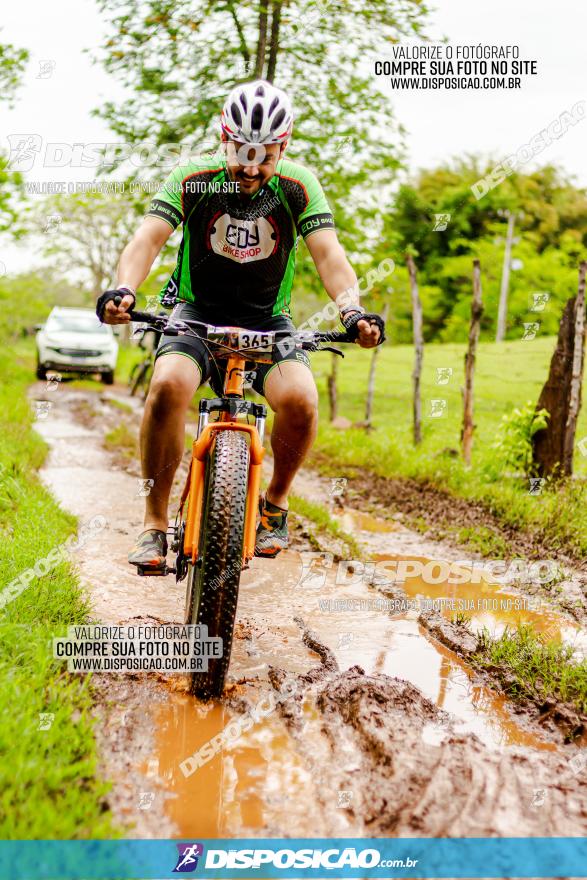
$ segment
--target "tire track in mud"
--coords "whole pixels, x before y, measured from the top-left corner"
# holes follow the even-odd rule
[[[423,639],[415,621],[388,621],[380,614],[364,626],[374,628],[348,653],[331,646],[338,625],[309,607],[317,597],[300,586],[298,549],[313,549],[296,534],[292,549],[273,561],[257,560],[243,576],[229,686],[225,701],[206,707],[188,697],[181,677],[102,675],[96,682],[103,773],[115,782],[109,801],[116,818],[128,827],[128,836],[161,837],[198,833],[202,836],[393,836],[578,835],[587,832],[586,780],[569,769],[570,750],[546,751],[518,746],[498,748],[466,729],[413,683],[388,672],[397,668],[401,638]],[[61,388],[49,418],[38,427],[52,448],[42,476],[64,506],[82,519],[102,512],[110,522],[104,534],[80,551],[80,579],[89,592],[96,621],[118,623],[131,619],[170,622],[183,620],[184,587],[171,577],[142,580],[129,571],[125,557],[135,531],[140,529],[142,503],[136,479],[117,467],[116,457],[103,450],[104,420],[116,418],[94,395]],[[296,697],[278,703],[275,711],[187,779],[178,768],[181,761],[265,696],[279,690],[287,680],[296,682]],[[82,427],[72,414],[77,402],[89,399],[99,416]],[[302,473],[293,490],[303,495],[309,482],[315,497],[320,480]],[[408,553],[422,539],[406,530],[396,540]],[[377,671],[376,653],[382,647],[385,672]],[[370,661],[367,670],[356,664],[356,653]],[[404,667],[408,678],[416,670]],[[145,808],[145,791],[152,802]]]

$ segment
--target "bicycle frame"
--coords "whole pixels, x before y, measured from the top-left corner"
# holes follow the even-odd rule
[[[239,404],[244,399],[243,390],[246,362],[252,360],[236,353],[228,355],[222,399],[201,400],[197,436],[193,443],[190,467],[180,502],[179,515],[180,520],[187,499],[187,508],[183,548],[183,555],[194,564],[198,557],[200,531],[204,501],[206,463],[212,451],[217,433],[224,430],[240,431],[249,435],[249,467],[243,549],[243,566],[254,557],[256,534],[256,515],[260,484],[262,463],[264,454],[263,439],[266,408],[262,404],[245,403],[246,413],[255,415],[255,425],[236,420],[241,408]],[[219,412],[219,419],[209,424],[209,413],[215,410]],[[272,362],[268,359],[255,358],[259,362]]]

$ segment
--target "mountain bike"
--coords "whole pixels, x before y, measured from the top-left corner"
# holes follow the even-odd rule
[[[185,623],[206,626],[208,637],[221,637],[222,657],[208,659],[208,671],[190,673],[190,692],[205,700],[222,695],[230,658],[241,571],[247,568],[254,555],[266,412],[266,405],[246,400],[244,396],[245,375],[257,363],[271,363],[276,346],[285,345],[307,351],[327,350],[344,357],[341,351],[323,343],[353,343],[346,333],[310,331],[257,331],[236,327],[219,327],[192,320],[174,320],[170,317],[131,311],[131,320],[143,322],[166,335],[196,335],[203,339],[214,359],[227,361],[222,397],[200,399],[198,424],[188,473],[174,524],[169,530],[171,551],[176,554],[175,565],[158,574],[175,573],[178,582],[187,578]],[[139,574],[150,575],[149,569],[139,569]]]

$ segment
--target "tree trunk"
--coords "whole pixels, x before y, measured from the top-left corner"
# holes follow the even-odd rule
[[[337,416],[337,382],[338,360],[338,356],[332,353],[331,372],[328,376],[327,381],[329,404],[329,419],[331,422],[335,420]]]
[[[540,476],[568,476],[572,473],[574,440],[578,413],[580,406],[585,337],[585,279],[587,263],[582,262],[579,271],[579,284],[577,296],[570,299],[566,304],[560,324],[556,348],[552,356],[548,378],[538,400],[537,409],[546,409],[549,414],[548,426],[536,433],[533,438],[533,460]]]
[[[511,267],[511,255],[514,232],[515,218],[515,214],[513,211],[508,214],[508,223],[504,255],[497,325],[496,338],[496,342],[501,342],[505,337],[507,325],[507,311],[510,273]]]
[[[241,53],[244,61],[247,66],[247,72],[250,59],[250,55],[241,23],[237,15],[233,2],[229,2],[228,8],[233,20],[239,39]]]
[[[381,346],[376,346],[373,352],[369,373],[365,417],[365,426],[367,429],[371,428],[371,420],[373,399],[374,395],[376,370],[377,360]],[[382,318],[386,323],[389,310],[389,303],[386,301],[382,313]]]
[[[585,337],[585,293],[587,262],[583,261],[579,268],[579,276],[578,291],[576,299],[573,350],[568,414],[565,426],[565,433],[563,451],[563,472],[571,475],[573,468],[573,455],[577,422],[581,403],[581,394],[584,359]]]
[[[258,25],[259,33],[256,58],[254,79],[263,78],[264,74],[264,67],[266,51],[268,16],[268,9],[267,5],[270,0],[260,0],[259,7],[259,21]]]
[[[480,322],[483,311],[480,260],[473,260],[473,295],[471,311],[471,319],[468,342],[468,348],[465,358],[465,381],[463,401],[464,410],[463,415],[463,424],[461,437],[462,441],[462,454],[466,465],[470,465],[474,427],[474,397],[473,393],[476,352],[480,328]]]
[[[413,322],[413,333],[415,349],[415,362],[412,374],[413,386],[413,436],[415,445],[420,444],[422,439],[421,428],[421,391],[420,387],[423,355],[422,308],[418,290],[416,267],[412,255],[408,253],[406,260],[410,282]]]
[[[277,59],[279,47],[279,35],[282,6],[282,0],[272,0],[272,18],[271,29],[268,64],[266,77],[269,82],[273,82],[275,75]]]

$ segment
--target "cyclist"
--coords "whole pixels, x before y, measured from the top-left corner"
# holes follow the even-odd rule
[[[383,341],[383,321],[376,315],[367,315],[359,303],[358,280],[337,238],[332,213],[317,178],[308,169],[283,157],[293,128],[293,109],[285,91],[261,79],[234,87],[220,115],[223,147],[219,155],[175,168],[152,201],[146,217],[120,258],[117,289],[104,292],[98,301],[97,312],[102,321],[113,324],[128,322],[138,286],[145,280],[159,251],[180,223],[184,228],[176,266],[160,297],[178,301],[171,317],[260,330],[292,329],[290,298],[298,237],[303,236],[328,295],[339,305],[343,325],[355,328],[359,345],[369,348]],[[146,500],[144,527],[128,557],[131,565],[163,567],[167,550],[168,500],[175,471],[183,455],[185,415],[197,387],[208,378],[215,393],[222,394],[222,375],[199,338],[162,336],[141,427],[142,477],[155,481]],[[271,439],[274,463],[272,476],[261,502],[255,555],[273,557],[288,545],[287,518],[288,494],[295,475],[316,436],[318,395],[306,352],[295,350],[275,354],[273,364],[258,365],[252,387],[266,398],[275,415]],[[113,299],[123,297],[118,307]]]

